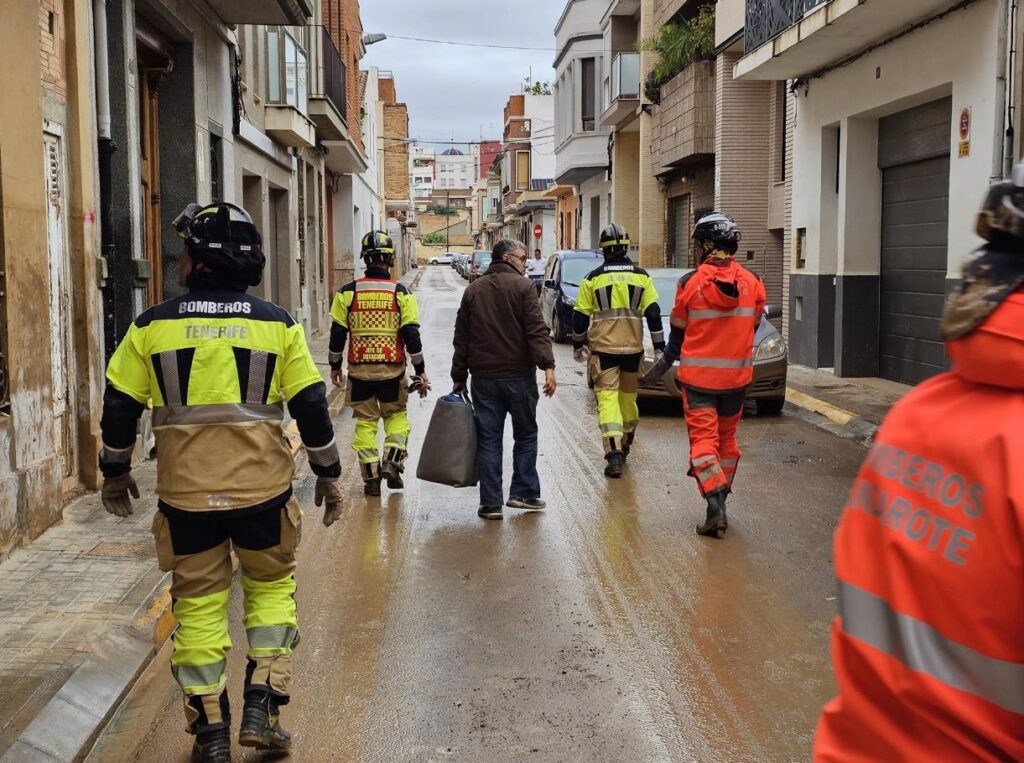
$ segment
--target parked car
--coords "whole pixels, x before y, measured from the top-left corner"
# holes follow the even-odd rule
[[[771,320],[781,317],[782,311],[780,307],[767,305],[764,312],[764,318],[754,334],[754,381],[748,392],[748,399],[754,401],[759,415],[777,416],[782,412],[786,397],[788,366],[788,349],[784,339]],[[681,398],[681,389],[678,379],[678,361],[662,379],[651,382],[644,381],[643,376],[655,361],[655,355],[649,335],[645,330],[645,357],[641,367],[641,378],[638,388],[640,398]],[[691,271],[687,269],[649,269],[649,273],[659,294],[659,299],[663,312],[663,322],[666,340],[670,332],[670,315],[679,279]],[[593,362],[588,364],[588,386],[593,386],[595,370]]]
[[[491,251],[478,250],[473,252],[468,269],[468,279],[471,283],[479,276],[484,274],[490,265],[492,257]]]
[[[554,341],[561,343],[567,342],[572,334],[572,316],[579,290],[579,286],[587,275],[600,266],[604,259],[601,253],[590,250],[565,250],[555,252],[548,260],[541,292],[541,307],[545,322],[552,334]]]
[[[461,276],[468,279],[469,273],[469,269],[472,258],[472,254],[463,254],[455,264],[456,272]]]
[[[452,257],[451,265],[452,269],[457,269],[459,264],[467,255],[460,253],[455,253]]]
[[[449,252],[444,253],[444,254],[432,256],[429,260],[429,265],[438,265],[442,264],[451,265],[454,254]]]

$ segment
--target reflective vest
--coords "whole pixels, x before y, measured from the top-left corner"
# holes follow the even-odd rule
[[[393,281],[368,278],[362,278],[355,281],[355,291],[348,312],[348,326],[350,334],[348,361],[350,365],[385,364],[405,364],[404,342],[399,332],[401,324],[401,311],[397,295],[397,283]]]
[[[714,392],[739,390],[750,385],[753,379],[753,345],[755,330],[761,319],[766,301],[764,285],[756,276],[729,257],[724,259],[709,258],[697,270],[681,279],[671,317],[671,326],[685,330],[679,365],[678,378],[686,387]]]
[[[163,503],[182,510],[205,511],[253,507],[289,492],[294,472],[293,457],[282,431],[285,403],[307,388],[324,381],[311,356],[302,327],[287,312],[273,304],[241,292],[196,291],[149,308],[135,320],[110,360],[106,376],[113,387],[143,405],[152,404],[152,423],[158,455],[156,492]]]
[[[832,652],[840,696],[827,705],[816,730],[816,761],[1024,761],[1024,433],[1024,292],[1017,292],[989,317],[980,329],[948,345],[955,371],[931,379],[903,398],[889,414],[852,489],[834,540],[840,614],[833,623]]]
[[[580,287],[574,310],[591,318],[587,335],[578,337],[579,342],[589,338],[591,352],[616,355],[643,353],[643,317],[648,308],[658,302],[658,294],[652,280],[645,270],[635,265],[627,257],[605,262],[586,277]]]

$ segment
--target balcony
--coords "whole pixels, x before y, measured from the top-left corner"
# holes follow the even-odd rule
[[[209,5],[225,24],[270,25],[287,25],[302,26],[313,14],[314,6],[310,0],[207,0]]]
[[[315,136],[314,125],[310,120],[291,105],[281,104],[268,104],[266,108],[264,129],[267,135],[282,145],[299,148],[312,148],[315,144]]]
[[[330,34],[326,28],[321,27],[321,46],[320,65],[314,94],[310,96],[310,116],[316,126],[319,135],[323,141],[336,141],[348,139],[347,122],[347,106],[346,67]]]
[[[655,23],[659,27],[669,22],[682,11],[697,7],[702,4],[702,0],[654,0],[653,6]]]
[[[956,0],[900,0],[896,2],[853,0],[746,0],[745,41],[745,56],[736,64],[735,77],[758,80],[781,80],[797,78],[821,69],[863,49],[916,22],[946,10],[956,4]]]
[[[294,37],[284,29],[272,29],[267,31],[268,93],[264,127],[267,134],[279,143],[293,147],[311,147],[316,144],[313,125],[307,117],[308,109],[308,61],[305,51]]]
[[[635,115],[640,102],[641,80],[640,74],[641,64],[639,53],[620,53],[613,58],[610,80],[607,81],[609,106],[601,116],[601,124],[605,127],[616,127]]]
[[[715,63],[708,60],[692,64],[663,86],[661,101],[655,114],[654,140],[653,144],[656,175],[662,176],[700,163],[714,154],[715,132]]]

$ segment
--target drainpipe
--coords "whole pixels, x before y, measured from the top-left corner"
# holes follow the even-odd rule
[[[995,183],[1008,176],[1004,171],[1004,157],[1006,153],[1007,129],[1006,115],[1008,90],[1007,85],[1008,51],[1008,16],[1009,0],[998,0],[997,9],[997,37],[996,60],[997,66],[996,89],[996,105],[991,182]]]
[[[1010,5],[1008,27],[1009,34],[1008,69],[1008,104],[1006,120],[1007,125],[1004,146],[1004,177],[1010,177],[1014,164],[1016,107],[1017,103],[1016,89],[1017,25],[1019,4],[1018,0],[1012,0]]]
[[[107,27],[106,0],[93,0],[94,50],[96,88],[96,110],[98,133],[101,251],[103,263],[102,288],[105,358],[109,361],[116,345],[115,300],[115,291],[113,283],[115,276],[115,257],[113,234],[111,160],[117,147],[111,136],[111,119],[109,86],[110,82]]]

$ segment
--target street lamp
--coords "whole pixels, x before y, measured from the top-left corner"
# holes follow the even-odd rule
[[[386,40],[387,38],[386,34],[376,33],[371,34],[364,34],[362,37],[362,42],[364,46],[368,46]]]

